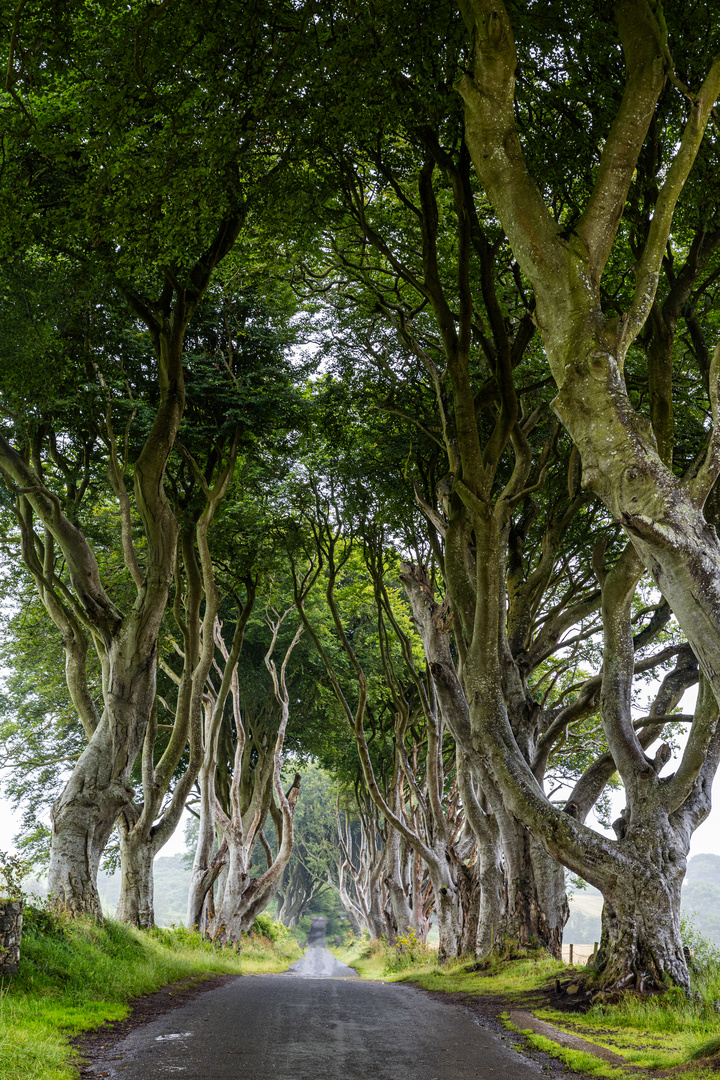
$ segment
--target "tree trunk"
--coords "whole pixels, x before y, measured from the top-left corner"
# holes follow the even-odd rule
[[[410,929],[414,929],[417,934],[419,930],[403,878],[401,863],[401,838],[399,833],[388,824],[385,851],[385,883],[388,891],[393,918],[395,934],[405,934]],[[394,807],[397,813],[397,798]]]
[[[239,947],[242,934],[248,932],[256,915],[260,911],[253,908],[248,890],[250,879],[243,844],[229,842],[228,851],[227,874],[213,924],[210,929],[210,934],[213,939],[221,944],[234,944]],[[264,908],[271,901],[273,893],[269,893]]]
[[[212,887],[222,867],[217,865],[213,868],[213,849],[215,841],[214,806],[214,789],[217,755],[214,747],[206,751],[206,755],[197,780],[200,791],[200,815],[198,836],[189,886],[186,919],[186,927],[202,929],[202,915],[206,896]]]
[[[463,921],[463,913],[459,888],[446,874],[438,874],[434,867],[429,867],[430,878],[432,882],[438,926],[439,937],[438,960],[442,963],[456,958],[461,952]]]
[[[299,861],[294,861],[286,870],[278,894],[277,919],[289,928],[297,926],[300,918],[308,903],[312,894],[312,883],[307,880],[307,872]]]
[[[523,825],[507,811],[497,789],[471,741],[471,710],[451,655],[446,610],[434,602],[427,574],[422,568],[405,565],[401,574],[432,675],[442,716],[466,759],[457,761],[466,815],[486,856],[489,874],[483,925],[480,932],[485,950],[489,939],[497,943],[504,935],[513,938],[520,946],[543,945],[555,956],[560,956],[563,928],[569,913],[564,885],[564,871],[560,864],[546,858]],[[500,924],[496,923],[498,878],[497,828],[505,861],[506,894]],[[494,807],[494,815],[485,814],[480,808],[468,782],[467,773],[471,773]]]
[[[569,913],[565,884],[565,870],[532,837],[525,827],[509,814],[501,815],[502,848],[505,861],[505,902],[499,935],[508,937],[522,948],[544,947],[557,959],[561,958],[562,935]]]
[[[366,880],[365,899],[367,906],[367,923],[371,938],[376,939],[387,938],[391,929],[385,916],[386,898],[385,893],[382,862],[378,861],[376,865],[370,867]]]
[[[476,955],[478,945],[482,899],[482,875],[479,857],[472,865],[468,866],[461,863],[458,868],[458,886],[460,893],[462,913],[462,928],[460,944],[460,954],[465,956]]]
[[[53,806],[51,814],[52,828],[51,858],[48,876],[48,893],[55,905],[75,915],[87,914],[102,919],[102,912],[97,886],[97,874],[100,860],[119,813],[132,800],[133,792],[127,781],[128,768],[115,779],[112,775],[112,767],[116,759],[112,752],[108,718],[104,715],[88,746],[80,757],[67,784]]]
[[[687,968],[680,931],[681,890],[686,868],[687,842],[666,821],[642,822],[628,832],[621,842],[626,872],[617,874],[603,889],[602,937],[594,968],[596,980],[603,986],[618,989],[632,988],[641,992],[662,987],[665,977],[682,986],[688,985]]]
[[[121,832],[121,888],[116,913],[117,919],[148,930],[154,926],[154,887],[153,868],[156,846],[150,841],[124,828]]]
[[[493,838],[478,838],[478,859],[480,867],[480,879],[481,891],[476,943],[475,948],[478,956],[483,957],[487,955],[496,947],[499,937],[504,905],[504,871],[502,859],[502,850],[497,836]]]

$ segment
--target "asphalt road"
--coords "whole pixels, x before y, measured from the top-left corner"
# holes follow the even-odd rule
[[[116,1060],[97,1067],[97,1074],[125,1080],[153,1080],[173,1075],[189,1080],[394,1080],[540,1080],[542,1068],[505,1044],[497,1034],[483,1028],[469,1011],[457,1005],[442,1003],[409,986],[359,981],[348,967],[338,978],[318,974],[331,955],[320,943],[308,950],[309,970],[271,976],[245,976],[200,997],[133,1032],[115,1048]]]
[[[325,932],[327,919],[323,917],[316,917],[311,919],[311,927],[304,956],[289,967],[288,974],[309,978],[358,978],[355,970],[337,959],[326,946],[326,936]]]

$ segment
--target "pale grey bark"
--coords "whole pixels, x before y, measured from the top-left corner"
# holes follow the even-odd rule
[[[367,807],[358,806],[358,825],[360,832],[360,845],[356,846],[353,840],[353,826],[346,813],[344,825],[338,813],[338,834],[342,857],[338,867],[338,885],[329,878],[330,885],[335,888],[350,919],[367,932],[372,940],[378,940],[388,933],[388,924],[384,914],[387,906],[387,898],[383,871],[384,862],[373,804]]]
[[[646,19],[647,7],[638,3],[619,4],[615,12],[627,70],[625,94],[603,148],[594,187],[568,242],[560,232],[525,164],[513,112],[517,58],[510,19],[503,3],[475,0],[462,7],[473,36],[472,66],[461,82],[467,143],[484,190],[500,219],[518,262],[534,288],[537,320],[558,393],[554,406],[581,453],[584,483],[598,495],[626,531],[637,554],[669,602],[698,659],[716,700],[720,700],[720,548],[715,531],[706,523],[701,510],[720,468],[718,393],[719,350],[714,355],[708,378],[713,432],[703,464],[690,477],[679,479],[663,461],[667,431],[662,432],[661,451],[650,427],[632,408],[623,376],[624,356],[652,310],[676,204],[700,146],[708,116],[720,89],[720,56],[712,61],[658,190],[643,251],[635,270],[635,295],[621,318],[602,314],[600,281],[621,221],[627,193],[666,74],[667,46],[662,29]],[[475,740],[485,739],[490,767],[510,806],[550,850],[604,891],[608,899],[603,980],[649,986],[666,977],[686,987],[688,979],[676,925],[680,871],[698,810],[695,801],[701,776],[712,762],[718,723],[718,706],[701,693],[685,753],[674,776],[662,782],[658,775],[668,756],[662,749],[650,761],[630,719],[628,689],[631,680],[627,619],[632,573],[625,582],[607,580],[604,595],[606,646],[603,685],[603,718],[610,748],[628,792],[628,806],[617,843],[607,842],[549,808],[521,762],[497,688],[487,683],[487,659],[478,648],[467,683]],[[660,868],[654,930],[638,908],[648,865]],[[472,504],[473,492],[459,493],[479,524],[484,510]],[[470,468],[464,478],[474,488],[480,473]],[[485,696],[490,706],[472,708],[477,694]],[[619,898],[617,881],[633,881]],[[455,379],[454,394],[464,393],[464,384]]]
[[[190,273],[188,286],[167,282],[158,302],[148,302],[126,289],[128,304],[148,328],[156,354],[158,402],[153,421],[133,469],[134,497],[145,538],[144,563],[141,567],[128,531],[128,499],[120,497],[124,552],[137,594],[126,612],[120,611],[105,590],[96,557],[82,530],[63,511],[61,498],[46,485],[41,462],[42,446],[35,446],[31,465],[24,448],[18,450],[0,436],[0,470],[11,491],[20,498],[18,511],[26,556],[32,546],[43,555],[30,558],[28,568],[36,579],[43,603],[65,637],[69,691],[90,739],[51,812],[52,836],[48,886],[55,905],[72,913],[101,916],[96,880],[98,861],[116,818],[134,799],[129,776],[142,745],[154,702],[159,630],[173,577],[176,552],[177,523],[164,491],[165,471],[182,418],[185,400],[182,349],[186,325],[204,292],[213,269],[231,247],[240,230],[238,220],[225,222],[211,245]],[[103,712],[98,722],[82,680],[82,646],[76,633],[81,626],[96,647],[103,675]],[[111,476],[118,483],[117,450],[109,430],[109,461]],[[58,573],[55,547],[62,558],[67,580]],[[41,524],[45,543],[33,528],[33,518]]]
[[[127,827],[122,818],[118,826],[121,838],[121,885],[116,914],[117,919],[142,928],[151,928],[155,925],[154,914],[154,881],[153,870],[154,858],[157,850],[155,845],[148,843],[142,835]]]
[[[241,714],[237,665],[241,654],[246,626],[255,602],[255,583],[248,579],[246,601],[238,611],[231,645],[228,650],[223,637],[221,624],[215,614],[212,632],[215,646],[222,661],[220,686],[215,688],[207,673],[203,699],[204,715],[202,741],[202,757],[198,773],[199,801],[199,829],[188,894],[186,925],[206,929],[207,920],[202,921],[207,899],[219,875],[226,865],[222,860],[214,860],[213,853],[216,834],[216,797],[215,786],[218,757],[218,742],[227,699],[231,696],[238,740],[236,755],[241,762],[245,747],[245,733]]]
[[[415,913],[412,902],[412,894],[410,890],[410,882],[404,879],[401,863],[401,851],[402,839],[397,830],[388,825],[384,853],[385,859],[384,874],[394,921],[393,932],[401,935],[412,929],[419,934],[422,929],[416,924]],[[393,809],[397,814],[400,810],[400,779],[398,775],[393,795]]]
[[[500,831],[496,816],[482,808],[475,788],[471,769],[458,743],[456,749],[459,790],[465,812],[467,824],[473,831],[477,845],[477,861],[476,872],[473,876],[480,890],[475,931],[475,943],[471,939],[470,929],[463,929],[464,953],[476,952],[481,958],[487,955],[501,942],[505,904],[505,875]]]
[[[313,881],[305,866],[301,863],[299,859],[292,860],[285,871],[277,892],[277,907],[276,914],[277,920],[290,928],[297,926],[300,918],[316,894],[326,883]],[[272,858],[268,859],[268,865],[272,864]]]
[[[502,798],[472,742],[470,708],[450,651],[451,621],[447,605],[438,606],[433,597],[428,575],[419,568],[405,565],[401,574],[432,674],[441,711],[459,746],[461,785],[469,821],[477,835],[488,876],[478,936],[484,953],[491,943],[500,945],[505,935],[521,946],[541,944],[559,957],[563,928],[569,913],[565,891],[563,867],[551,860],[544,859],[524,827],[504,806]],[[468,774],[472,775],[493,805],[493,812],[487,813],[481,809]],[[502,855],[506,894],[500,906],[500,850]]]
[[[177,685],[177,699],[171,734],[162,756],[155,763],[155,746],[157,731],[157,702],[146,728],[142,759],[142,803],[137,814],[121,816],[120,826],[122,880],[117,912],[118,919],[134,922],[136,915],[143,920],[136,925],[153,927],[154,911],[146,905],[152,898],[152,885],[142,879],[157,853],[167,842],[179,824],[187,799],[203,762],[203,710],[206,699],[206,687],[215,655],[216,639],[221,637],[218,625],[219,600],[208,535],[215,513],[227,490],[236,461],[236,439],[233,439],[225,460],[221,460],[212,479],[201,478],[206,500],[193,529],[186,529],[179,540],[185,574],[184,618],[181,622],[183,668],[179,678],[167,664],[164,668]],[[180,761],[189,745],[188,765],[175,783],[171,796],[163,806]],[[225,695],[221,694],[220,710],[224,705]],[[180,589],[179,574],[175,588]],[[201,605],[204,599],[204,610],[201,617]]]
[[[293,817],[300,786],[300,775],[296,774],[294,782],[287,794],[283,790],[281,779],[284,740],[289,718],[289,697],[286,684],[287,665],[303,630],[302,623],[297,629],[278,670],[273,659],[278,634],[288,612],[281,616],[266,615],[273,635],[265,659],[281,714],[273,752],[266,755],[266,770],[269,783],[256,780],[253,796],[247,809],[242,805],[241,782],[245,740],[240,713],[235,717],[238,734],[231,789],[231,813],[227,815],[215,797],[215,822],[228,846],[226,878],[210,930],[213,939],[223,943],[231,943],[239,949],[242,934],[248,932],[256,916],[264,910],[276,893],[292,852],[293,840]],[[250,877],[250,864],[254,847],[259,840],[273,793],[278,803],[278,851],[273,861],[263,873],[254,878]],[[263,773],[263,764],[259,761],[255,767]]]

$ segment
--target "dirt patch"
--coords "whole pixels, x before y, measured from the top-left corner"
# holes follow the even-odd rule
[[[566,1032],[538,1019],[530,1011],[511,1009],[510,1014],[510,1021],[518,1028],[522,1030],[528,1029],[557,1043],[561,1046],[577,1051],[588,1053],[610,1064],[618,1066],[624,1066],[628,1064],[626,1059],[610,1050],[576,1035]]]
[[[90,1032],[85,1032],[72,1040],[71,1044],[80,1056],[78,1065],[80,1077],[100,1076],[105,1075],[97,1069],[115,1058],[114,1050],[118,1043],[137,1028],[149,1023],[209,991],[225,985],[241,976],[239,975],[209,976],[193,976],[168,985],[153,993],[132,999],[128,1003],[131,1012],[125,1019],[105,1024]]]
[[[430,996],[442,1001],[452,1000],[470,1009],[495,1029],[507,1034],[507,1030],[502,1027],[498,1018],[502,1013],[511,1014],[534,1008],[552,1008],[568,1012],[583,1012],[587,1008],[568,1008],[566,995],[564,1008],[557,1003],[563,1001],[563,993],[558,994],[554,988],[542,987],[532,991],[520,993],[510,998],[499,995],[484,995],[468,992],[447,992],[430,990],[417,986]],[[720,1075],[720,1054],[668,1069],[648,1069],[631,1063],[606,1048],[578,1039],[582,1046],[573,1047],[594,1054],[613,1064],[624,1064],[628,1070],[633,1070],[638,1074],[645,1074],[649,1080],[663,1080],[674,1077],[681,1078],[683,1074],[700,1067],[710,1070],[707,1077]],[[533,1017],[534,1024],[516,1022],[518,1027],[535,1028],[535,1025],[542,1025],[550,1031],[538,1031],[562,1045],[570,1045],[566,1040],[568,1035]],[[523,1052],[544,1064],[550,1062],[554,1068],[558,1069],[558,1060],[524,1045]],[[565,1075],[573,1078],[590,1080],[589,1075],[569,1070]],[[579,1029],[590,1034],[601,1033],[590,1028]],[[557,1038],[549,1032],[556,1031],[565,1038]],[[615,1034],[604,1029],[602,1033]]]

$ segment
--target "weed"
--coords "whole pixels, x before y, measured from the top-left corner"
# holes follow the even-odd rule
[[[396,973],[420,965],[425,965],[435,960],[434,954],[429,950],[427,945],[418,938],[414,929],[408,928],[406,933],[397,937],[394,949],[388,951],[386,966],[386,973]]]
[[[259,914],[255,919],[248,936],[251,937],[262,937],[274,943],[285,943],[290,941],[292,937],[288,928],[280,922],[273,920],[268,914]]]

